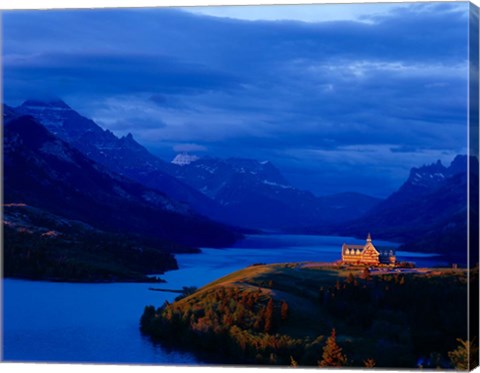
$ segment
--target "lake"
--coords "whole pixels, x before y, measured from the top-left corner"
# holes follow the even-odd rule
[[[160,306],[167,300],[171,302],[178,294],[150,291],[149,286],[179,289],[183,286],[201,286],[231,272],[255,263],[272,263],[310,261],[334,261],[339,259],[340,247],[343,242],[359,244],[365,241],[346,237],[285,235],[260,235],[250,236],[228,249],[216,249],[204,248],[200,254],[182,254],[176,256],[181,269],[168,272],[163,276],[167,284],[148,284],[128,283],[94,284],[61,283],[7,279],[3,281],[3,359],[9,361],[123,363],[136,364],[201,364],[192,354],[170,350],[154,344],[139,332],[139,319],[146,305]],[[420,266],[447,265],[437,261],[435,255],[397,252],[398,259],[414,261]],[[374,245],[392,247],[396,244],[375,240]]]

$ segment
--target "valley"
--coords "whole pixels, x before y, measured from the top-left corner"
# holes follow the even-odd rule
[[[67,147],[79,152],[87,159],[95,162],[97,170],[144,187],[144,202],[161,204],[161,207],[184,214],[192,211],[228,225],[251,229],[270,230],[295,233],[332,234],[363,236],[367,230],[376,231],[378,237],[405,242],[405,249],[445,251],[452,241],[462,239],[465,228],[462,224],[466,210],[466,197],[467,163],[471,162],[470,172],[478,173],[478,160],[464,156],[457,156],[450,166],[443,166],[440,162],[412,169],[409,178],[399,189],[384,200],[353,192],[324,196],[316,196],[310,192],[299,189],[286,180],[279,169],[269,161],[237,158],[222,159],[208,156],[203,157],[180,155],[181,161],[166,162],[152,154],[130,135],[118,138],[112,132],[103,129],[92,120],[82,116],[62,101],[43,101],[29,100],[15,108],[4,105],[4,119],[5,123],[30,114],[50,133],[51,139],[61,139]],[[48,146],[49,152],[56,148],[57,155],[69,153],[56,141]],[[12,196],[8,202],[23,202]],[[108,192],[110,197],[119,193],[112,190]],[[116,186],[117,190],[125,190],[125,186]],[[444,232],[441,236],[436,235],[437,230]],[[43,149],[44,155],[47,148],[46,144]],[[191,240],[186,244],[196,244]],[[407,226],[413,220],[415,224]]]
[[[266,232],[280,233],[338,235],[362,237],[369,231],[375,232],[375,238],[397,241],[402,251],[440,253],[446,263],[466,264],[466,198],[467,162],[471,163],[471,172],[475,173],[478,160],[458,155],[449,167],[439,163],[412,169],[409,178],[399,189],[384,200],[353,192],[319,197],[293,186],[271,162],[252,159],[203,157],[180,155],[169,163],[153,155],[130,135],[119,138],[78,113],[62,101],[43,102],[30,100],[15,108],[4,105],[5,161],[5,221],[8,261],[7,276],[30,278],[66,280],[147,280],[146,274],[176,268],[174,253],[198,251],[198,247],[231,247],[246,234]],[[22,262],[32,253],[19,248],[37,234],[26,235],[32,226],[31,216],[12,227],[10,209],[19,212],[18,204],[26,205],[24,212],[54,216],[54,219],[42,219],[41,230],[57,232],[55,220],[80,221],[66,233],[32,240],[57,249],[48,251],[37,248],[35,252],[43,252],[36,269]],[[112,263],[98,266],[92,262],[111,262],[111,255],[140,257],[133,268],[109,268]],[[62,260],[75,268],[60,275],[39,268],[60,268],[54,264]],[[96,232],[93,239],[105,244],[85,245],[91,241],[91,232]],[[130,249],[122,248],[121,237],[126,237]],[[83,261],[90,261],[89,270],[85,272]],[[469,212],[478,217],[478,211],[474,208]],[[149,255],[157,256],[152,265]],[[88,233],[80,224],[91,227]],[[70,275],[77,272],[85,275]]]

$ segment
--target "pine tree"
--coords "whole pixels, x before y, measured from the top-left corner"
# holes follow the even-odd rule
[[[365,367],[368,368],[374,368],[376,364],[375,360],[371,358],[368,359],[363,362]]]
[[[264,318],[265,320],[264,329],[265,333],[269,333],[271,331],[272,325],[273,319],[272,321],[273,315],[273,300],[271,297],[266,307],[265,312]]]
[[[352,284],[353,283],[355,279],[352,273],[350,272],[347,277],[346,281],[348,284]]]
[[[475,343],[475,338],[472,342],[468,341],[463,341],[461,338],[456,340],[461,344],[453,351],[448,352],[448,355],[455,369],[462,370],[468,370],[472,369],[478,365],[478,359],[479,353],[478,344]]]
[[[282,301],[281,308],[281,320],[284,321],[287,319],[289,310],[288,303],[286,301]]]
[[[291,356],[290,357],[290,367],[295,368],[299,367],[298,366],[298,364],[296,360]]]
[[[327,340],[325,345],[323,348],[322,360],[318,363],[320,367],[340,367],[345,365],[347,361],[346,356],[342,352],[342,348],[337,345],[336,340],[336,333],[335,329],[332,329],[331,336]]]
[[[369,268],[365,267],[363,271],[362,276],[366,281],[367,279],[367,281],[371,279],[371,274]]]

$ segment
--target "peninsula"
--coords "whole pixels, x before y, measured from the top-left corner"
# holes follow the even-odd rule
[[[308,262],[251,266],[223,277],[199,289],[194,293],[171,304],[167,302],[159,308],[147,305],[140,322],[143,333],[164,344],[195,352],[205,361],[222,364],[230,363],[235,364],[307,366],[398,367],[411,368],[419,366],[449,368],[456,366],[449,357],[458,347],[459,339],[466,340],[466,290],[467,272],[463,269],[430,269],[426,268],[408,269],[378,267],[372,270],[365,266]],[[478,282],[478,266],[470,278]]]

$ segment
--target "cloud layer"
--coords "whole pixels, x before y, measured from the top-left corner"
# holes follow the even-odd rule
[[[137,139],[162,157],[169,158],[180,148],[220,157],[239,156],[273,160],[292,183],[320,194],[349,190],[384,196],[398,187],[408,174],[409,168],[441,159],[448,163],[456,153],[466,152],[468,10],[468,3],[412,4],[394,7],[386,3],[383,13],[377,8],[371,15],[353,12],[345,5],[337,11],[334,21],[249,20],[197,14],[177,9],[97,10],[67,11],[13,11],[4,13],[4,96],[7,103],[16,104],[27,98],[62,97],[73,107],[119,135],[131,132]],[[270,7],[273,18],[276,10],[284,19],[285,9]],[[322,5],[310,9],[321,13]],[[242,8],[243,18],[249,8]]]

